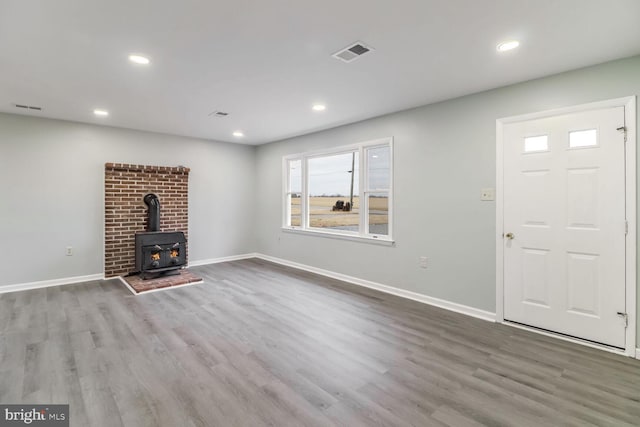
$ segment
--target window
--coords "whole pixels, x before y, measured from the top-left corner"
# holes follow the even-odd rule
[[[597,129],[588,129],[590,130],[575,131],[569,132],[569,148],[578,148],[593,147],[597,146]]]
[[[387,138],[321,152],[306,153],[284,157],[284,177],[285,197],[283,226],[287,229],[337,235],[384,240],[391,241],[392,193],[392,138]]]
[[[301,159],[289,161],[287,203],[288,221],[287,225],[294,226],[301,226],[301,207],[302,185],[302,170]]]
[[[543,135],[539,136],[528,137],[524,138],[524,149],[525,153],[545,151],[548,151],[548,135]]]

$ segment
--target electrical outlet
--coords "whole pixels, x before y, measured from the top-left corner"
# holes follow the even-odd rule
[[[424,256],[420,256],[422,257],[419,257],[419,266],[422,268],[426,269],[428,266],[428,257]]]
[[[495,199],[495,189],[493,188],[485,188],[481,189],[481,200],[484,201],[494,201]]]
[[[72,256],[73,254],[73,247],[69,246],[67,247],[66,248],[66,256]]]

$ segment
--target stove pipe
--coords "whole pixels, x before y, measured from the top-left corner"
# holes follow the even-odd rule
[[[156,231],[160,231],[160,203],[158,197],[154,194],[150,193],[145,195],[143,200],[148,207],[148,216],[147,231],[150,232]]]

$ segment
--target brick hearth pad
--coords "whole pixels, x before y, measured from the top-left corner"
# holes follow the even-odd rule
[[[136,294],[163,289],[182,286],[191,284],[202,283],[203,281],[200,277],[196,276],[187,270],[181,269],[179,275],[175,275],[144,280],[138,275],[136,275],[121,277]]]

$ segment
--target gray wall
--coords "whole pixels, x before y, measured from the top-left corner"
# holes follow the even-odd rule
[[[422,107],[334,129],[261,146],[257,150],[258,199],[257,226],[257,251],[265,254],[377,282],[493,312],[495,308],[495,202],[479,201],[481,187],[495,187],[495,122],[499,118],[608,99],[640,94],[640,56],[626,59]],[[383,246],[281,232],[282,190],[281,162],[283,155],[380,138],[393,135],[395,146],[395,198],[394,247]],[[419,269],[418,259],[422,254],[429,257],[429,269]]]
[[[252,203],[255,195],[255,151],[253,147],[99,126],[5,114],[0,114],[0,237],[2,252],[0,286],[103,273],[104,222],[104,163],[109,162],[175,166],[180,164],[191,168],[189,199],[189,254],[192,261],[249,253],[254,251]],[[65,246],[74,246],[74,256],[65,256]]]

